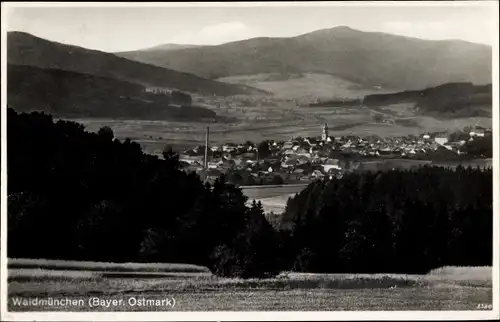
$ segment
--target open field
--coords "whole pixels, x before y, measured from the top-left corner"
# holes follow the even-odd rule
[[[138,279],[143,278],[168,278],[185,279],[195,277],[210,276],[212,272],[183,272],[179,271],[175,272],[139,271],[115,271],[97,270],[97,268],[90,270],[64,270],[38,269],[10,269],[8,279],[8,281],[13,282],[31,281],[35,280],[39,282],[44,281],[76,281],[95,280],[101,278],[134,278]]]
[[[209,271],[206,267],[189,264],[165,263],[118,263],[94,262],[58,260],[36,259],[20,259],[12,258],[8,260],[7,267],[10,269],[39,269],[65,271],[95,271],[118,272],[179,272],[204,273]]]
[[[408,170],[415,169],[421,166],[438,166],[448,168],[455,168],[460,165],[464,167],[468,167],[477,168],[475,167],[485,168],[492,167],[492,159],[475,159],[471,160],[449,161],[435,161],[425,160],[403,159],[377,159],[373,160],[361,161],[359,162],[363,170],[375,172],[380,171],[385,171],[396,168],[397,169],[406,169]]]
[[[251,199],[259,199],[275,197],[285,195],[289,195],[298,193],[307,187],[308,184],[292,184],[288,185],[271,185],[249,186],[239,186],[242,190],[244,195]]]
[[[396,91],[392,89],[378,90],[374,88],[365,88],[355,83],[341,78],[326,74],[308,73],[300,74],[294,74],[284,76],[277,74],[256,74],[225,77],[217,80],[228,83],[246,85],[264,90],[273,93],[275,98],[304,100],[310,102],[317,98],[324,100],[340,98],[362,98],[366,95],[373,94],[388,93]]]
[[[288,199],[294,197],[297,193],[289,193],[291,194],[277,195],[279,196],[260,198],[249,198],[248,205],[250,205],[253,200],[260,201],[263,207],[264,213],[268,214],[269,213],[280,214],[284,212]]]
[[[294,196],[307,187],[307,184],[297,184],[293,185],[280,185],[276,186],[272,185],[264,186],[253,186],[241,187],[244,195],[248,198],[247,204],[250,205],[253,201],[253,200],[261,202],[264,212],[269,213],[280,214],[284,212],[288,199]]]
[[[398,104],[393,104],[385,106],[379,107],[372,107],[371,109],[382,113],[389,116],[402,117],[410,117],[414,116],[414,110],[415,104],[413,103],[402,103]]]
[[[9,297],[9,310],[16,311],[92,311],[96,310],[101,311],[168,311],[225,310],[229,311],[280,310],[465,310],[477,309],[478,304],[488,304],[492,302],[492,271],[490,267],[475,267],[457,268],[449,267],[432,271],[426,275],[384,274],[322,274],[284,273],[275,278],[242,280],[238,279],[220,278],[204,273],[186,275],[181,272],[177,275],[163,276],[152,275],[141,278],[126,278],[119,276],[91,276],[85,271],[63,271],[69,278],[63,278],[55,276],[42,278],[34,276],[30,279],[9,279],[8,291]],[[13,303],[13,299],[24,299],[31,297],[83,300],[81,306],[18,306]],[[128,300],[132,298],[147,300],[173,298],[176,303],[174,307],[156,306],[135,306]],[[88,302],[91,297],[106,300],[114,299],[123,301],[122,305],[106,307],[90,307]],[[16,274],[16,269],[9,269],[9,277]]]

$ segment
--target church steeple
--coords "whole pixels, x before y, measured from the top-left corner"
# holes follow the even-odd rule
[[[325,123],[322,129],[322,140],[325,141],[328,139],[328,127],[327,123]]]

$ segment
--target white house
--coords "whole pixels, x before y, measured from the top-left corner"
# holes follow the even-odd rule
[[[448,138],[445,136],[436,136],[434,139],[434,141],[440,145],[443,145],[448,142]]]
[[[341,170],[340,166],[337,164],[324,164],[322,165],[324,172],[328,173],[328,171],[332,169]]]
[[[208,162],[208,168],[211,169],[217,169],[218,167],[218,163],[214,162]]]
[[[191,156],[183,154],[182,153],[179,157],[179,160],[187,163],[192,164],[196,162],[201,163],[203,159],[203,156]]]
[[[223,147],[223,152],[232,152],[236,150],[234,147],[224,146]]]

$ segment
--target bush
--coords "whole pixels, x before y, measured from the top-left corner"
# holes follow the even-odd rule
[[[270,154],[270,145],[268,141],[262,141],[262,142],[258,144],[257,148],[259,156],[259,159],[263,159],[269,156]]]
[[[190,106],[192,103],[192,97],[188,94],[178,91],[172,91],[171,96],[171,101],[173,104],[184,105]]]
[[[292,271],[301,272],[306,272],[312,265],[311,266],[312,259],[314,256],[313,252],[309,249],[310,248],[305,247],[298,253],[292,265]]]
[[[279,175],[275,175],[272,180],[271,183],[271,184],[278,185],[283,185],[284,183],[284,182],[283,178]]]
[[[492,136],[488,136],[486,137],[476,138],[472,141],[466,143],[462,150],[470,157],[481,158],[493,158],[493,147]]]
[[[384,118],[382,114],[377,113],[373,116],[375,121],[377,122],[381,122]]]
[[[102,137],[104,138],[102,139],[109,141],[113,140],[114,136],[114,132],[113,131],[110,127],[106,126],[99,128],[98,135]]]
[[[263,213],[262,206],[254,201],[252,206],[248,211],[246,217],[246,224],[242,230],[230,245],[224,245],[217,247],[212,256],[212,272],[218,275],[228,277],[237,277],[248,278],[253,277],[264,278],[278,275],[280,270],[276,261],[277,255],[277,247],[276,233],[272,227],[265,218]]]
[[[211,259],[210,268],[213,274],[223,277],[242,277],[243,273],[242,265],[239,257],[234,248],[230,246],[226,245],[222,245],[216,247],[210,259]]]

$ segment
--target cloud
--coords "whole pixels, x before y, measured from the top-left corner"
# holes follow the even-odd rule
[[[223,43],[257,37],[258,35],[258,31],[240,22],[227,22],[203,27],[197,32],[186,33],[172,39],[172,43],[193,44],[217,45]]]

